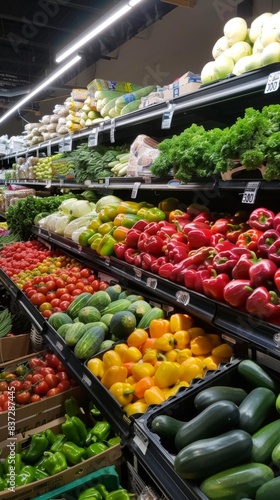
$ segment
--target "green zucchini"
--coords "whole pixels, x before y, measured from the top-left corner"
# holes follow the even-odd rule
[[[248,383],[252,388],[259,387],[265,387],[277,394],[279,393],[276,383],[268,373],[260,366],[255,362],[249,359],[246,359],[241,361],[238,365],[237,371],[244,381]]]
[[[97,353],[100,349],[100,347],[105,338],[105,333],[103,328],[98,327],[94,326],[86,331],[77,343],[74,348],[74,354],[80,359],[85,360],[91,357]]]
[[[279,442],[274,448],[271,455],[272,462],[279,468],[280,468],[280,440]]]
[[[247,432],[238,429],[227,432],[214,437],[199,440],[193,442],[179,451],[175,458],[174,464],[174,468],[178,475],[184,479],[190,479],[205,478],[217,473],[227,468],[233,467],[249,460],[253,444],[251,436]]]
[[[63,312],[54,312],[50,317],[48,321],[51,326],[56,330],[58,330],[60,326],[64,325],[65,324],[71,324],[72,322],[72,320],[69,315]]]
[[[135,316],[131,311],[126,310],[124,311],[120,311],[114,314],[110,322],[109,328],[112,335],[118,339],[127,339],[130,334],[135,330],[137,322]]]
[[[100,312],[102,312],[102,315],[109,314],[114,314],[121,311],[127,310],[131,303],[129,300],[125,299],[119,299],[112,302]]]
[[[100,311],[104,309],[106,307],[111,303],[111,297],[107,292],[107,291],[100,290],[96,292],[95,292],[89,300],[86,306],[90,306],[94,307]]]
[[[232,387],[224,386],[214,386],[205,389],[201,391],[195,396],[194,400],[194,404],[197,410],[201,411],[210,405],[218,401],[224,400],[228,400],[234,402],[238,407],[243,400],[244,400],[247,395],[246,391],[241,388]]]
[[[122,291],[122,287],[118,284],[117,284],[109,286],[106,290],[106,293],[110,295],[111,301],[115,301],[115,300],[119,299],[119,297]],[[117,161],[116,164],[118,163]]]
[[[95,307],[93,306],[87,305],[80,310],[78,314],[78,318],[80,322],[86,324],[91,323],[96,321],[100,321],[101,315],[100,311]]]
[[[76,322],[69,325],[68,324],[68,329],[65,335],[64,339],[67,345],[71,347],[75,346],[82,336],[83,336],[87,329],[87,325],[83,323],[79,322]]]
[[[79,312],[82,307],[86,306],[88,301],[92,296],[92,294],[88,292],[83,292],[74,299],[71,303],[66,311],[66,313],[71,317],[69,318],[73,319],[77,317]]]
[[[251,460],[255,462],[266,463],[270,462],[272,452],[275,447],[280,441],[280,419],[277,419],[258,430],[252,437],[253,441],[253,446]]]
[[[175,439],[176,434],[179,430],[186,422],[174,418],[167,415],[158,415],[152,420],[151,425],[151,431],[155,433],[162,438],[167,439]]]
[[[164,318],[164,311],[161,309],[157,307],[152,307],[151,309],[146,312],[139,322],[137,326],[139,328],[146,329],[144,328],[149,328],[150,324],[153,319],[159,319]]]
[[[151,310],[151,305],[147,302],[143,300],[137,300],[133,302],[132,302],[128,309],[128,311],[132,312],[136,318],[138,322],[139,322],[146,313]]]
[[[265,420],[272,412],[274,408],[276,399],[275,394],[271,390],[264,387],[258,387],[253,389],[241,403],[239,406],[240,420],[240,428],[246,431],[250,434],[255,433],[262,425]]]
[[[209,438],[230,430],[238,428],[239,424],[239,410],[236,404],[230,401],[223,400],[212,404],[203,410],[196,416],[182,426],[176,434],[175,439],[175,446],[178,451],[191,443],[200,439]]]
[[[246,463],[248,464],[241,465],[231,468],[225,470],[209,477],[200,484],[200,488],[209,500],[234,500],[241,499],[246,497],[250,498],[254,498],[257,491],[262,485],[271,480],[274,476],[272,469],[266,465],[259,463]]]
[[[261,486],[257,491],[255,496],[255,500],[279,500],[280,486],[280,476],[279,476],[270,480]]]

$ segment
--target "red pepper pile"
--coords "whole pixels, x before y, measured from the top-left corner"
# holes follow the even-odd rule
[[[128,263],[149,271],[171,281],[179,283],[187,288],[203,294],[212,299],[225,302],[232,306],[273,323],[280,322],[280,212],[275,215],[272,211],[265,208],[257,208],[249,215],[243,212],[238,212],[233,216],[226,214],[212,214],[206,208],[192,205],[184,213],[177,209],[169,214],[169,221],[151,222],[139,221],[128,231],[125,242],[115,244],[115,255]]]

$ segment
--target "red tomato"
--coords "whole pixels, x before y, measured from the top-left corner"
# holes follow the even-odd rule
[[[88,282],[91,283],[95,280],[96,280],[96,276],[92,273],[88,278]]]
[[[71,384],[69,380],[62,380],[62,381],[58,383],[57,388],[58,388],[62,391],[69,390],[71,388]]]
[[[72,293],[75,289],[75,284],[70,284],[66,285],[67,290],[69,294],[73,294]]]
[[[30,280],[28,281],[26,281],[23,286],[22,289],[24,291],[25,291],[29,288],[32,288],[32,281]]]
[[[79,281],[76,283],[76,289],[78,289],[83,290],[85,285],[84,284],[83,282]]]
[[[58,288],[56,292],[56,298],[62,298],[60,297],[64,294],[67,294],[68,292],[66,287],[60,287],[62,288]]]
[[[0,394],[0,405],[2,408],[3,404],[7,401],[7,396],[3,395],[5,394]]]
[[[24,390],[30,390],[32,386],[32,384],[31,380],[27,379],[29,380],[25,380],[22,384],[22,385],[21,389]]]
[[[41,369],[41,373],[44,377],[49,374],[56,374],[54,368],[50,367],[46,366],[48,367],[44,367]]]
[[[42,303],[46,301],[46,296],[43,294],[39,293],[35,293],[30,297],[31,303],[37,306],[41,305]]]
[[[59,362],[59,363],[56,367],[56,372],[65,372],[65,366],[61,363],[63,362]],[[57,373],[56,373],[57,375],[59,374]]]
[[[82,269],[81,269],[80,273],[81,277],[86,278],[88,278],[91,274],[91,270],[88,268],[84,268]]]
[[[59,307],[54,307],[52,311],[52,313],[56,312],[60,312],[63,310]]]
[[[41,358],[37,357],[34,357],[29,360],[29,367],[32,368],[40,366],[45,366],[45,364],[43,360]]]
[[[72,297],[71,296],[69,293],[65,293],[61,295],[60,298],[61,301],[70,301]]]
[[[82,291],[84,290],[79,289],[75,289],[72,293],[72,297],[78,296],[79,295],[84,292]]]
[[[41,293],[45,295],[48,293],[48,288],[44,285],[46,284],[39,284],[37,290],[38,293]]]
[[[9,388],[13,388],[12,387],[17,391],[21,389],[23,384],[22,383],[21,381],[16,379],[16,380],[11,381],[9,384]]]
[[[10,404],[8,400],[4,402],[2,408],[3,412],[4,411],[10,410],[9,409]]]
[[[15,396],[16,403],[21,404],[26,404],[30,402],[31,396],[30,392],[26,390],[24,391],[17,392],[16,391]]]
[[[32,394],[30,400],[31,404],[32,403],[36,402],[41,401],[42,398],[41,398],[39,394]]]
[[[36,289],[34,288],[29,288],[26,292],[26,296],[29,298],[32,298],[30,297],[34,294],[36,294]]]
[[[68,380],[69,380],[69,377],[67,372],[65,371],[60,371],[56,373],[56,375],[59,380],[59,381]],[[57,368],[58,370],[58,367]]]
[[[31,383],[34,384],[42,380],[44,380],[44,376],[40,373],[36,373],[36,374],[32,376]]]
[[[84,290],[84,292],[87,292],[93,294],[94,291],[92,286],[90,285],[85,285]]]
[[[72,301],[63,301],[60,303],[60,307],[62,311],[66,311],[68,308],[71,302]]]
[[[53,388],[58,386],[59,382],[59,378],[54,374],[49,373],[49,374],[46,375],[44,379],[47,384],[48,384],[49,388]]]
[[[51,302],[50,302],[52,307],[55,308],[53,307],[58,307],[60,304],[60,299],[58,298],[54,298],[56,299],[51,300]]]
[[[55,291],[50,291],[46,294],[46,298],[47,302],[51,302],[52,300],[56,298],[56,294]]]
[[[99,290],[103,290],[103,291],[107,289],[109,285],[108,283],[104,281],[100,281],[99,286]]]
[[[48,309],[48,310],[43,311],[42,314],[43,317],[48,319],[53,313],[53,310]]]
[[[92,287],[94,292],[99,290],[99,281],[100,280],[96,279],[92,281],[91,284]]]
[[[60,277],[56,277],[55,280],[56,288],[58,288],[56,289],[61,288],[65,286],[65,282]]]
[[[46,393],[46,397],[51,397],[56,395],[60,393],[61,393],[61,389],[57,387],[51,389]]]
[[[8,387],[8,382],[4,380],[1,380],[0,383],[0,391],[7,391]]]
[[[45,360],[49,368],[50,367],[55,368],[60,364],[60,360],[55,354],[51,353],[47,353],[45,356]]]
[[[66,280],[67,285],[69,285],[72,284],[70,285],[76,284],[77,279],[76,278],[72,276],[68,276],[68,278]]]
[[[56,282],[53,280],[49,279],[49,280],[45,282],[45,285],[48,291],[56,290],[57,286],[56,288]]]
[[[33,388],[33,392],[36,394],[43,395],[47,394],[47,393],[49,390],[50,389],[48,385],[45,381],[46,380],[42,380]]]
[[[25,381],[31,381],[33,375],[31,373],[27,375],[26,374]]]

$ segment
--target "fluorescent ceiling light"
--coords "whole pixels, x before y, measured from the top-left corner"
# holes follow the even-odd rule
[[[63,66],[53,73],[37,87],[33,91],[29,92],[26,96],[11,108],[0,118],[0,123],[1,123],[12,114],[16,111],[20,109],[22,105],[31,100],[33,96],[37,94],[43,89],[49,85],[68,69],[78,62],[81,58],[81,56],[77,55],[67,63]]]
[[[69,44],[61,51],[56,55],[56,62],[59,63],[69,56],[71,54],[79,49],[89,41],[115,22],[123,16],[142,0],[131,0],[128,2],[122,3],[121,6],[117,6],[109,11],[87,30],[85,32],[82,36],[78,37]]]

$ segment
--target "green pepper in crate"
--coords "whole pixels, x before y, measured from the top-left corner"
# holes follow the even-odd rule
[[[6,458],[3,465],[4,471],[4,472],[7,476],[18,474],[23,466],[20,453],[16,453],[12,454],[9,454]]]
[[[67,439],[65,435],[63,434],[58,434],[57,433],[56,438],[55,442],[52,445],[50,449],[51,452],[54,453],[58,451],[59,451],[63,444]]]
[[[48,458],[44,454],[34,465],[35,469],[42,470],[40,471],[45,471],[45,463]]]
[[[100,484],[95,485],[95,489],[101,494],[102,500],[106,500],[107,496],[108,496],[108,492],[104,484],[98,483]]]
[[[112,438],[107,441],[108,448],[109,447],[111,447],[121,443],[121,438],[118,436],[116,436]]]
[[[99,492],[96,488],[97,487],[90,487],[92,488],[88,488],[81,493],[78,498],[78,500],[103,500],[103,498]]]
[[[79,417],[75,416],[70,417],[66,414],[65,418],[67,419],[62,423],[61,427],[62,433],[66,436],[68,440],[74,442],[77,446],[82,446],[85,444],[87,437],[87,430],[85,425],[83,421]]]
[[[35,479],[35,469],[34,467],[30,465],[25,465],[15,477],[15,483],[16,487],[18,487],[26,485],[32,483]]]
[[[121,490],[116,490],[112,492],[107,495],[106,500],[129,500],[132,498],[130,497],[136,496],[132,493],[130,493],[125,489],[119,489]]]
[[[3,491],[8,488],[8,486],[7,479],[5,478],[0,477],[0,492]]]
[[[65,411],[66,414],[71,417],[76,415],[79,413],[80,409],[79,410],[79,405],[75,397],[72,396],[72,397],[66,399],[64,403]]]
[[[71,465],[75,465],[82,461],[82,460],[86,458],[86,450],[83,448],[70,441],[68,441],[62,445],[61,451],[66,458],[67,462],[71,464]]]
[[[90,458],[98,454],[103,452],[108,449],[108,446],[101,442],[95,442],[97,443],[93,443],[89,446],[86,449],[87,458]]]
[[[95,424],[91,432],[93,436],[96,436],[99,441],[103,441],[107,439],[109,436],[111,431],[111,427],[109,423],[105,421],[100,421]]]
[[[40,433],[32,435],[32,436],[30,444],[28,448],[24,454],[24,461],[28,462],[29,463],[33,463],[37,461],[43,454],[47,449],[49,446],[49,442],[45,434],[46,433]]]
[[[48,473],[42,470],[38,469],[35,466],[35,479],[36,481],[48,478],[50,477]]]
[[[56,440],[57,436],[51,429],[48,429],[44,431],[44,433],[49,443],[49,445],[53,445]]]
[[[47,458],[45,462],[44,463],[44,467],[48,474],[53,475],[63,471],[67,469],[67,463],[66,458],[64,454],[58,451],[59,452],[52,453],[47,451],[43,453]]]

